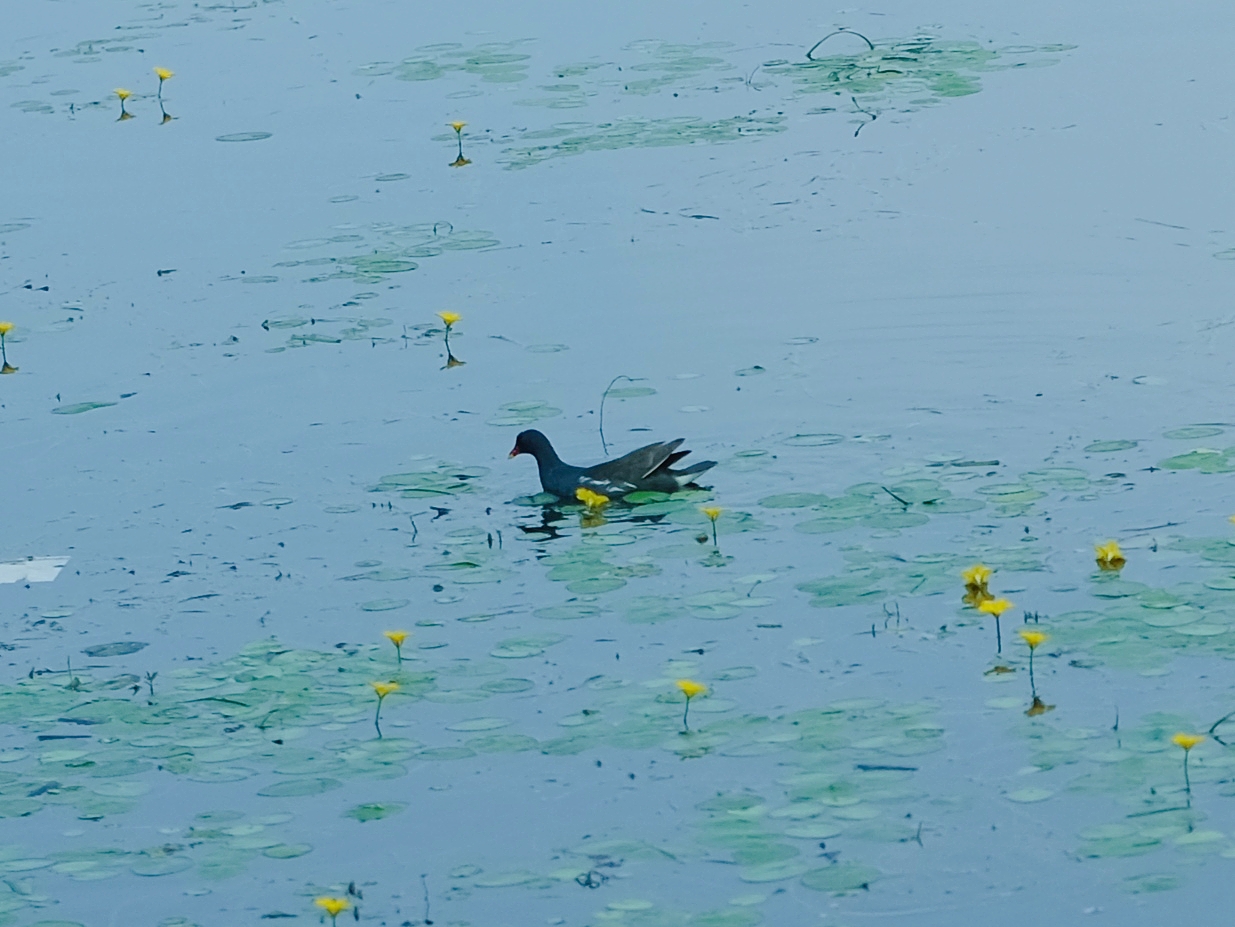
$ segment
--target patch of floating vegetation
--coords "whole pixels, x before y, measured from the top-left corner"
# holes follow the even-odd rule
[[[884,602],[892,598],[934,595],[955,590],[960,571],[975,559],[1001,571],[1014,572],[1040,571],[1045,568],[1045,552],[1028,545],[1007,548],[973,549],[962,555],[947,553],[920,554],[910,558],[862,547],[849,547],[841,550],[847,566],[842,574],[797,584],[798,589],[811,595],[811,605],[827,608]]]
[[[397,342],[397,338],[377,333],[382,329],[390,327],[393,323],[392,319],[379,317],[375,318],[346,317],[342,318],[306,318],[299,316],[265,319],[261,326],[268,331],[291,331],[285,344],[266,349],[267,353],[279,353],[290,348],[300,348],[318,344],[341,344],[348,341],[365,341],[372,344]],[[428,325],[408,327],[419,335],[433,327]],[[336,329],[328,326],[341,326]]]
[[[1190,469],[1209,474],[1235,472],[1235,447],[1222,449],[1205,448],[1201,447],[1166,459],[1160,462],[1159,466],[1165,469],[1178,470]]]
[[[477,888],[520,887],[542,889],[569,880],[598,885],[611,860],[626,868],[672,860],[682,864],[721,858],[736,865],[742,881],[757,884],[799,879],[805,887],[834,894],[869,890],[884,874],[861,860],[864,844],[906,843],[919,837],[918,810],[929,798],[913,781],[921,758],[942,749],[944,730],[934,721],[934,708],[921,704],[895,705],[876,699],[852,699],[774,717],[738,714],[728,701],[709,712],[710,696],[694,706],[703,719],[698,730],[665,737],[665,726],[680,721],[680,695],[676,695],[673,678],[696,669],[693,663],[667,664],[665,678],[638,686],[607,675],[591,679],[584,685],[593,700],[588,708],[558,720],[567,733],[540,745],[550,755],[573,754],[604,745],[640,749],[660,747],[696,762],[714,755],[740,761],[775,757],[783,772],[775,786],[762,779],[757,791],[734,786],[697,801],[699,816],[691,829],[695,845],[664,847],[629,839],[588,842],[557,857],[557,868],[488,874],[474,864],[456,867],[451,878]],[[734,904],[725,912],[671,921],[676,924],[757,923],[748,909],[763,899],[759,895]],[[649,919],[630,919],[631,924],[657,923],[653,901],[621,902],[624,911],[645,913]],[[756,675],[752,667],[739,667],[712,675],[712,679],[743,679]],[[836,840],[838,850],[822,861],[815,853],[820,840]]]
[[[926,34],[907,39],[878,40],[854,53],[830,52],[841,42],[856,44],[867,40],[842,29],[816,48],[810,58],[798,61],[778,60],[765,62],[762,67],[769,74],[791,78],[799,95],[828,93],[845,97],[855,97],[862,103],[898,104],[903,108],[915,108],[947,98],[972,94],[981,91],[980,75],[985,72],[1052,65],[1059,59],[1044,56],[1074,49],[1072,45],[1021,46],[996,49],[971,41],[953,41]]]
[[[474,492],[480,483],[476,482],[490,472],[488,467],[467,466],[441,461],[425,460],[417,461],[421,466],[410,471],[382,476],[371,492],[397,492],[404,499],[448,498],[461,494]]]
[[[503,404],[492,418],[486,420],[486,424],[501,427],[524,427],[540,420],[555,417],[561,414],[562,410],[552,406],[542,400],[529,400]]]
[[[527,79],[531,55],[522,50],[529,44],[529,39],[503,43],[487,43],[469,48],[457,43],[445,43],[423,46],[415,49],[414,54],[396,63],[376,62],[358,68],[354,73],[363,77],[390,76],[403,81],[432,81],[454,74],[465,74],[485,83],[517,83]]]
[[[1162,545],[1168,549],[1196,554],[1203,561],[1218,570],[1218,575],[1202,581],[1186,582],[1160,588],[1122,578],[1116,573],[1095,573],[1090,586],[1095,608],[1058,615],[1051,620],[1055,645],[1087,667],[1106,665],[1145,672],[1159,670],[1181,654],[1235,657],[1235,560],[1235,546],[1229,539],[1177,538]]]
[[[1177,862],[1191,864],[1210,856],[1235,857],[1235,843],[1225,833],[1205,828],[1206,806],[1216,796],[1226,798],[1235,793],[1230,784],[1235,755],[1215,741],[1193,752],[1189,769],[1192,793],[1188,793],[1182,767],[1183,753],[1170,739],[1177,731],[1194,729],[1194,722],[1172,714],[1156,713],[1143,717],[1135,727],[1070,728],[1048,715],[1021,721],[1020,732],[1030,748],[1030,763],[1041,771],[1072,772],[1064,790],[1052,792],[1046,800],[1061,800],[1065,796],[1080,796],[1091,809],[1100,798],[1122,809],[1119,818],[1080,830],[1074,856],[1081,860],[1131,857],[1170,851]],[[1181,882],[1178,874],[1163,875],[1173,888]]]
[[[31,873],[60,876],[78,882],[93,882],[128,875],[159,877],[193,870],[199,878],[218,882],[244,873],[258,857],[276,860],[296,859],[313,851],[310,844],[287,843],[277,829],[294,818],[286,813],[249,817],[235,811],[209,811],[198,814],[189,825],[162,844],[136,849],[110,847],[84,847],[52,852],[35,857],[18,845],[0,845],[0,872],[4,877],[0,891],[0,923],[12,924],[11,915],[28,906],[37,910],[45,899],[17,882]],[[39,921],[44,924],[68,924],[61,921]]]
[[[362,225],[349,223],[335,226],[330,237],[298,240],[287,245],[285,250],[301,252],[334,251],[345,244],[357,253],[324,255],[280,261],[273,266],[281,268],[318,268],[304,282],[319,282],[344,279],[363,284],[379,283],[392,274],[405,273],[418,269],[418,261],[435,257],[449,251],[483,250],[497,246],[499,242],[489,232],[456,230],[449,222],[440,221],[405,225],[384,222]]]
[[[786,130],[785,117],[778,115],[763,116],[738,116],[712,119],[693,116],[650,118],[630,116],[599,123],[560,123],[549,128],[519,133],[519,143],[506,149],[498,160],[509,169],[527,168],[554,158],[598,151],[610,151],[634,148],[668,147],[707,143],[722,143],[744,138],[772,135]],[[541,144],[526,144],[542,140]]]

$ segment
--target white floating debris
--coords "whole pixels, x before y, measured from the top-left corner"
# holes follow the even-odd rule
[[[0,562],[0,584],[27,582],[50,582],[55,580],[61,570],[68,562],[71,557],[65,556],[55,557],[29,557],[23,560]]]

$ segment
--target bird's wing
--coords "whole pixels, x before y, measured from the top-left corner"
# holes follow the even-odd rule
[[[604,480],[612,480],[620,482],[647,478],[667,461],[684,439],[679,438],[669,442],[651,444],[633,451],[621,457],[586,469],[585,474],[589,477]]]
[[[578,482],[579,486],[609,497],[621,496],[634,491],[637,487],[633,484],[624,480],[597,478],[589,476],[581,476]]]

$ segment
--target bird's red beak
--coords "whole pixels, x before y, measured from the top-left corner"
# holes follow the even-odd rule
[[[508,459],[519,455],[522,452],[516,447],[512,449],[508,456]]]

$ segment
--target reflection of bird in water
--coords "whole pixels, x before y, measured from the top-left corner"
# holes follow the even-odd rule
[[[519,434],[510,455],[531,454],[537,462],[541,484],[544,491],[574,502],[576,490],[583,488],[614,499],[638,491],[672,493],[692,484],[694,479],[716,465],[716,461],[703,461],[679,470],[672,470],[671,466],[686,456],[690,451],[676,451],[684,439],[648,445],[619,458],[589,467],[580,467],[567,464],[560,459],[547,437],[537,430],[528,430]]]

